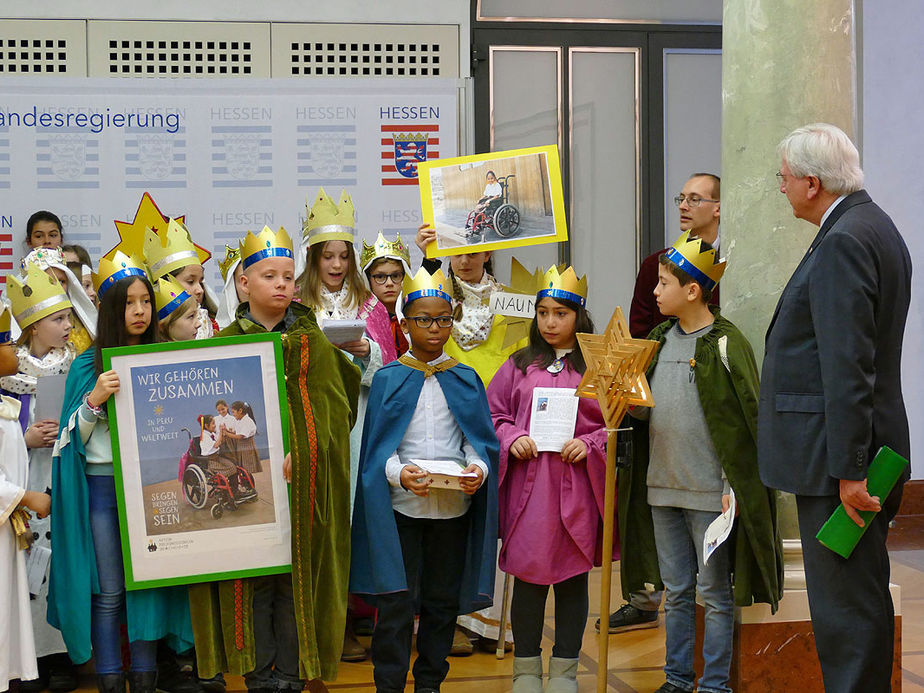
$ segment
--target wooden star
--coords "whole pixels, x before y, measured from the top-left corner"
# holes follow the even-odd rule
[[[607,427],[611,429],[617,428],[629,406],[655,406],[645,373],[658,347],[658,342],[632,338],[621,307],[617,307],[604,333],[600,335],[579,333],[577,337],[587,368],[577,390],[577,396],[596,398],[600,405]]]

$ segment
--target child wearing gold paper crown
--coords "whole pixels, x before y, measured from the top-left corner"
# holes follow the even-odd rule
[[[417,641],[418,656],[413,667],[415,691],[438,691],[449,670],[446,659],[452,645],[456,616],[490,604],[494,583],[497,498],[497,445],[483,388],[475,371],[447,356],[443,350],[453,323],[451,303],[442,270],[431,276],[422,268],[414,278],[405,277],[402,328],[410,335],[411,351],[379,370],[374,379],[363,434],[361,477],[357,490],[352,529],[353,547],[350,584],[352,592],[371,596],[379,612],[372,642],[373,674],[377,691],[403,692],[408,673],[415,612],[420,614]],[[430,475],[415,463],[424,460],[452,461],[462,475],[459,490],[436,487]]]
[[[158,231],[147,229],[144,236],[144,258],[153,281],[168,277],[186,291],[196,301],[199,321],[199,328],[195,337],[199,339],[213,337],[217,329],[217,325],[214,321],[214,308],[206,291],[203,264],[212,256],[209,252],[194,243],[185,224],[175,219],[169,219],[165,228]]]
[[[102,371],[102,348],[155,343],[159,333],[154,312],[154,292],[140,261],[115,251],[111,259],[103,258],[94,279],[100,302],[97,344],[76,358],[67,376],[61,424],[52,462],[52,505],[51,526],[54,539],[49,582],[48,622],[61,630],[70,658],[79,665],[94,656],[100,693],[125,693],[125,676],[122,669],[121,628],[126,625],[132,664],[128,676],[132,693],[154,693],[157,678],[156,663],[157,639],[170,637],[180,652],[192,647],[188,594],[184,586],[125,591],[109,423],[105,407],[110,397],[119,391],[119,379],[114,370]]]
[[[711,244],[684,233],[659,261],[659,279],[654,291],[660,311],[671,319],[655,328],[649,337],[661,344],[647,372],[656,408],[629,410],[633,415],[649,421],[636,438],[633,466],[619,472],[621,539],[631,532],[633,541],[623,541],[622,568],[624,594],[663,581],[666,591],[666,680],[658,693],[676,693],[697,690],[715,693],[728,692],[735,605],[744,606],[756,601],[767,602],[774,611],[782,591],[782,555],[776,522],[775,495],[760,482],[756,456],[756,429],[759,377],[750,344],[738,329],[707,302],[725,269],[725,260],[717,262]],[[736,505],[735,531],[704,560],[704,537],[707,528],[729,505],[733,494]],[[704,670],[697,684],[693,670],[696,591],[705,605]],[[656,545],[661,580],[640,570],[642,547]]]
[[[242,285],[249,299],[238,306],[236,319],[220,336],[281,331],[289,425],[289,448],[283,473],[291,480],[292,573],[190,587],[199,676],[213,676],[221,670],[244,676],[248,691],[302,690],[307,679],[335,679],[343,642],[346,612],[349,547],[349,430],[355,421],[360,374],[345,354],[325,339],[310,308],[295,302],[295,267],[291,240],[283,228],[276,232],[266,227],[257,235],[248,233],[241,247]]]
[[[3,655],[0,659],[0,688],[7,689],[12,679],[33,680],[38,679],[26,565],[27,551],[32,535],[30,524],[47,516],[50,509],[50,498],[45,492],[32,490],[29,486],[29,461],[19,422],[21,402],[5,395],[0,398],[0,582],[4,587],[0,600],[0,641],[5,642]],[[9,308],[3,308],[0,314],[0,375],[7,376],[16,374],[17,358],[11,341]]]
[[[410,273],[410,255],[399,234],[394,242],[388,242],[380,231],[374,246],[364,242],[360,262],[372,292],[385,307],[388,312],[397,355],[399,356],[407,351],[409,347],[406,337],[400,327],[400,323],[396,313],[396,304],[401,293],[402,283],[405,276]]]
[[[41,265],[28,263],[24,279],[12,275],[8,277],[7,290],[13,314],[22,330],[17,347],[18,373],[0,378],[0,386],[4,393],[21,401],[20,421],[29,453],[29,490],[44,494],[51,486],[52,466],[52,447],[57,437],[59,425],[57,419],[61,401],[46,409],[55,411],[53,419],[37,417],[37,387],[39,379],[46,376],[61,376],[67,373],[76,355],[76,350],[70,339],[72,328],[72,304],[59,281],[42,269]],[[26,690],[42,690],[50,685],[59,690],[75,688],[77,684],[75,669],[68,657],[61,633],[46,622],[48,580],[44,580],[30,603],[31,608],[36,652],[39,658],[39,680],[26,682]],[[46,517],[32,521],[32,531],[36,538],[30,556],[35,561],[48,556],[51,549],[50,518]],[[43,249],[32,253],[56,253],[57,249]]]
[[[535,388],[552,388],[571,398],[585,371],[585,362],[576,342],[576,332],[594,332],[594,325],[586,309],[587,281],[569,268],[561,274],[554,265],[539,281],[535,313],[530,329],[529,344],[506,361],[488,387],[488,399],[500,447],[500,535],[503,542],[498,566],[514,578],[511,613],[514,642],[513,690],[517,693],[542,693],[542,664],[540,644],[549,587],[555,592],[555,643],[549,663],[548,693],[577,692],[576,671],[588,610],[588,576],[592,566],[600,564],[605,473],[606,430],[597,400],[580,398],[572,436],[556,450],[540,444],[530,436]]]

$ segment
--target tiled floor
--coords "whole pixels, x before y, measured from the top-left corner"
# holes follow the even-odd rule
[[[903,629],[903,693],[924,693],[924,549],[892,550],[892,581],[902,587]],[[630,632],[610,637],[608,676],[609,690],[621,693],[651,693],[663,682],[664,632],[662,615],[660,628]],[[497,660],[494,654],[477,653],[466,658],[452,658],[449,676],[442,689],[445,693],[499,693],[511,690],[512,653],[503,660]],[[595,691],[597,666],[597,647],[593,625],[598,614],[599,572],[595,571],[591,578],[591,611],[579,665],[579,690],[585,692]],[[331,691],[374,691],[371,662],[355,664],[342,664],[338,680],[327,685]],[[554,635],[550,598],[546,625],[544,650],[549,653]],[[244,690],[243,681],[237,677],[229,677],[229,693]],[[93,676],[84,676],[82,691],[93,691]]]

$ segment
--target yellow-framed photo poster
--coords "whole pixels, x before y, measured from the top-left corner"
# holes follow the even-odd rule
[[[436,230],[436,240],[427,247],[426,257],[436,257],[566,241],[567,233],[558,149],[556,145],[551,145],[422,162],[418,167],[423,222],[430,224]]]

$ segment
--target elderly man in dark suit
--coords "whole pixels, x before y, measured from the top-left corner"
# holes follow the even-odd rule
[[[886,545],[888,525],[898,508],[905,476],[886,499],[870,497],[866,485],[868,464],[884,444],[907,457],[911,446],[900,381],[902,339],[910,297],[911,261],[907,247],[892,221],[862,188],[863,176],[856,149],[844,132],[829,124],[813,124],[795,130],[780,143],[780,190],[787,196],[795,215],[821,228],[783,291],[767,333],[759,409],[758,438],[760,474],[765,485],[796,494],[811,615],[826,691],[837,693],[890,691],[894,616],[889,590],[890,565]],[[843,559],[814,539],[817,531],[842,501],[853,521],[862,526],[857,510],[880,510],[849,559]]]

